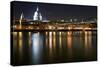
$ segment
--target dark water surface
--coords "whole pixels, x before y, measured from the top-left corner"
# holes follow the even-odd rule
[[[46,31],[44,32],[12,32],[13,37],[12,58],[12,64],[15,65],[23,65],[36,64],[40,64],[57,63],[67,62],[82,61],[89,61],[96,60],[97,52],[96,53],[97,47],[97,32],[95,31],[51,31],[51,32]]]

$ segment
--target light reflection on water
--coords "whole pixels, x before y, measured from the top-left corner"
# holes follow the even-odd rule
[[[14,54],[16,55],[14,55],[16,59],[14,60],[16,61],[15,64],[34,64],[47,63],[64,62],[68,62],[78,60],[96,60],[96,55],[93,54],[96,54],[96,47],[93,47],[93,45],[96,46],[96,32],[95,34],[93,33],[97,31],[91,32],[93,31],[71,31],[63,32],[65,31],[60,32],[62,31],[57,32],[55,31],[51,32],[45,31],[47,32],[13,32],[13,46]],[[28,54],[30,55],[25,55]]]
[[[92,32],[91,31],[87,32],[86,30],[85,35],[85,57],[90,57],[91,56],[92,48]]]
[[[19,39],[18,46],[19,50],[20,60],[22,57],[23,46],[22,48],[23,45],[23,40],[22,42],[23,38],[22,40],[23,35],[22,37],[22,32],[18,32],[19,36],[19,37],[18,41]]]
[[[56,50],[56,32],[53,32],[53,43],[54,53]]]
[[[29,37],[28,41],[29,39],[28,43],[29,41],[29,47],[32,43],[32,37],[31,39],[32,34],[33,33],[29,32],[28,31]]]
[[[33,59],[33,63],[39,63],[39,62],[41,58],[42,47],[43,45],[42,40],[41,42],[42,39],[39,32],[37,33],[32,34],[32,48],[33,52],[32,50],[33,54],[32,55]]]
[[[72,31],[68,31],[70,32],[67,32],[67,41],[68,53],[68,58],[70,58],[71,60],[72,56]]]

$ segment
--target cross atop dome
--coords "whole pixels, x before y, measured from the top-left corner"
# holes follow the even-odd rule
[[[39,11],[39,9],[37,5],[37,10],[35,11]]]

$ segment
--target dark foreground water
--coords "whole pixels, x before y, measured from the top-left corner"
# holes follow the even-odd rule
[[[12,32],[13,38],[12,49],[13,50],[12,53],[12,64],[15,65],[22,65],[37,64],[41,64],[58,63],[66,62],[83,61],[92,61],[96,60],[97,52],[96,53],[97,47],[97,32],[95,31],[68,31],[64,32],[66,31],[62,31],[54,32],[56,31],[50,32],[47,31],[43,32]]]

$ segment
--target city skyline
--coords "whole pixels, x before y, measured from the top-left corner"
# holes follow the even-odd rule
[[[11,43],[11,65],[15,66],[24,65],[33,65],[42,64],[61,63],[75,62],[90,61],[97,61],[97,20],[97,6],[77,5],[54,4],[48,3],[27,2],[12,1],[14,2],[11,2]]]
[[[96,6],[92,6],[78,5],[68,5],[70,4],[67,5],[63,4],[65,5],[57,4],[53,4],[41,3],[33,2],[35,3],[31,3],[21,2],[23,3],[19,2],[15,2],[13,7],[14,9],[13,8],[14,14],[13,12],[14,16],[13,14],[14,19],[19,19],[22,12],[23,12],[25,20],[26,19],[32,19],[35,11],[36,11],[37,5],[39,7],[39,11],[40,11],[43,17],[43,20],[62,20],[62,19],[66,20],[71,18],[74,19],[72,18],[80,20],[83,18],[85,18],[86,19],[90,17],[97,18],[97,7]]]

